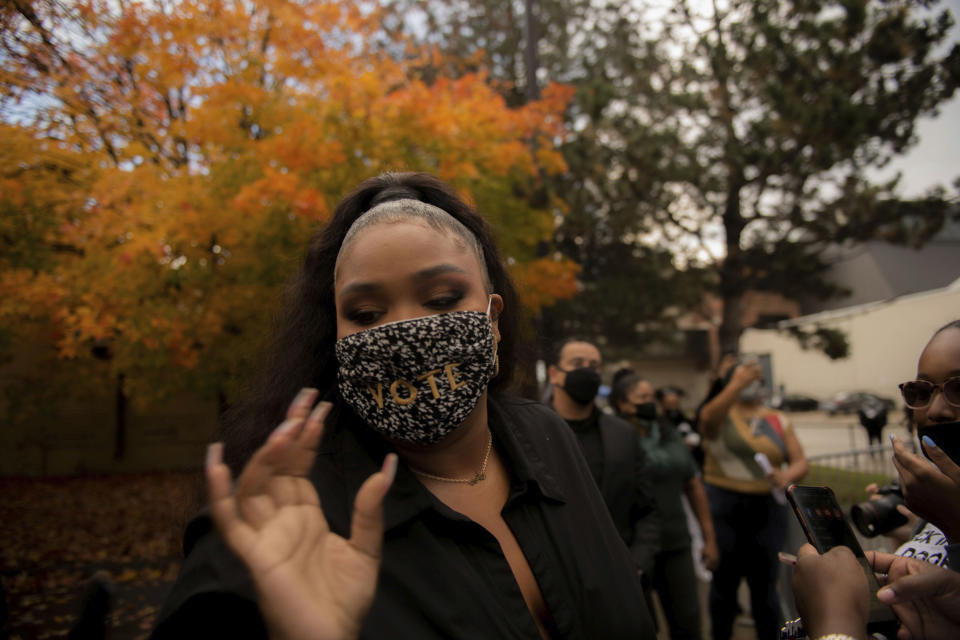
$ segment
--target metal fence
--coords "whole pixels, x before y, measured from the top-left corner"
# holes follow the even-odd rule
[[[854,449],[841,452],[808,456],[808,461],[813,465],[851,471],[855,471],[867,473],[888,473],[896,475],[896,470],[892,462],[893,450],[890,445],[875,445],[867,448]]]
[[[834,453],[809,456],[810,471],[802,484],[825,485],[831,487],[837,495],[839,502],[845,509],[867,497],[866,486],[871,483],[882,485],[897,481],[898,475],[892,460],[893,451],[889,443]]]

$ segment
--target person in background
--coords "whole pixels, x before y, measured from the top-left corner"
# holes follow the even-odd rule
[[[737,610],[737,591],[742,578],[746,578],[750,591],[751,608],[759,638],[777,638],[782,620],[777,584],[779,569],[778,555],[784,544],[787,530],[786,507],[775,496],[790,484],[797,482],[808,472],[808,462],[787,416],[764,406],[765,393],[761,368],[756,361],[745,361],[734,367],[719,392],[702,406],[699,426],[705,449],[704,479],[719,548],[719,560],[710,588],[710,614],[714,640],[729,640]],[[757,454],[763,454],[771,467],[768,473],[756,459]]]
[[[915,536],[892,554],[867,551],[866,555],[883,586],[877,594],[878,600],[892,605],[902,627],[898,638],[954,639],[960,636],[960,576],[957,569],[960,564],[960,467],[960,377],[960,320],[954,320],[936,331],[919,356],[916,379],[899,385],[905,404],[911,409],[917,434],[928,461],[912,453],[893,434],[894,457],[906,506],[921,518],[922,541]],[[856,638],[865,637],[868,597],[866,582],[852,554],[840,547],[820,555],[807,544],[799,553],[794,575],[794,592],[804,625],[810,636],[841,633]]]
[[[936,331],[920,355],[916,379],[899,385],[904,401],[913,412],[913,419],[922,450],[929,460],[910,452],[899,439],[891,435],[894,451],[894,463],[897,468],[906,507],[927,523],[919,535],[928,532],[928,539],[937,539],[944,551],[938,553],[953,570],[960,570],[960,466],[960,320],[954,320]]]
[[[920,518],[904,504],[897,504],[896,509],[905,519],[904,523],[883,534],[893,544],[895,556],[914,558],[946,568],[950,566],[947,550],[948,540],[941,530],[932,523]],[[871,483],[864,488],[870,499],[879,500],[883,497],[879,492],[880,488],[877,483]],[[912,418],[908,423],[908,430],[917,440],[916,446],[921,446],[916,431],[916,425]]]
[[[670,386],[665,386],[656,390],[655,395],[662,416],[675,426],[697,463],[701,469],[704,459],[704,454],[701,444],[701,437],[694,427],[694,420],[686,416],[680,407],[681,398],[685,395],[682,389]]]
[[[736,354],[732,352],[725,352],[713,373],[713,377],[709,387],[707,393],[695,410],[693,420],[693,425],[694,429],[700,437],[700,442],[698,446],[701,452],[698,462],[702,470],[705,459],[705,454],[703,451],[703,444],[700,425],[701,415],[704,406],[720,393],[723,389],[733,369],[738,363],[738,358]]]
[[[602,358],[598,348],[590,342],[577,338],[567,338],[554,349],[548,375],[554,392],[550,405],[567,423],[575,435],[588,465],[616,526],[633,557],[636,569],[648,580],[660,542],[660,518],[653,494],[646,457],[632,425],[618,417],[600,411],[594,402],[600,386]]]
[[[739,362],[738,355],[734,352],[728,351],[723,354],[715,370],[707,393],[695,412],[695,422],[699,423],[701,411],[705,405],[723,390],[733,369]]]
[[[858,410],[858,416],[860,424],[864,427],[868,435],[868,444],[871,446],[882,444],[882,432],[888,421],[887,410],[886,406],[877,398],[871,397],[862,403]]]
[[[675,425],[682,433],[684,432],[683,425],[691,426],[692,421],[684,413],[680,407],[681,399],[685,394],[682,389],[671,386],[665,386],[656,390],[654,395],[659,406],[661,414]]]
[[[691,539],[683,504],[684,495],[691,505],[704,539],[701,555],[707,570],[715,569],[718,557],[715,535],[706,494],[699,476],[699,470],[680,434],[671,422],[658,415],[652,386],[640,375],[631,373],[618,378],[611,391],[611,404],[618,415],[636,428],[646,456],[647,466],[660,516],[661,525],[660,548],[654,559],[652,586],[659,596],[672,640],[695,640],[702,636],[697,580],[691,548]]]

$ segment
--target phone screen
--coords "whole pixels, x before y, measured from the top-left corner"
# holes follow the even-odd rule
[[[828,487],[792,485],[787,491],[788,498],[809,541],[821,554],[836,546],[845,546],[850,548],[866,575],[870,597],[870,604],[868,630],[872,632],[895,632],[898,622],[891,608],[876,599],[876,594],[880,586],[870,565],[832,490]]]

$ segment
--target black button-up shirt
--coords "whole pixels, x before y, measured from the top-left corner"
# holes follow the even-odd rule
[[[532,401],[493,396],[488,402],[490,427],[497,447],[511,475],[511,490],[501,514],[515,536],[536,579],[553,622],[552,634],[564,638],[655,638],[655,633],[631,557],[616,529],[570,429],[554,412]],[[438,501],[402,463],[394,484],[385,500],[385,535],[383,557],[375,598],[361,631],[362,638],[540,638],[539,632],[497,540],[484,528]],[[160,617],[153,638],[215,637],[253,637],[265,635],[249,576],[241,562],[226,549],[207,516],[201,514],[188,525],[184,543],[188,556]],[[387,444],[356,427],[333,429],[325,438],[312,476],[332,532],[348,537],[353,498],[363,481],[380,466]]]
[[[575,434],[584,456],[617,529],[634,558],[636,568],[646,573],[652,572],[656,554],[660,551],[661,529],[662,524],[659,510],[655,502],[644,450],[633,426],[619,417],[603,413],[595,407],[590,416],[582,421],[567,421]]]
[[[604,449],[598,423],[598,411],[595,407],[588,418],[581,420],[566,420],[577,436],[584,457],[598,486],[602,485],[604,473]]]

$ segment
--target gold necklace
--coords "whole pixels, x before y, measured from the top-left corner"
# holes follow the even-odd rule
[[[445,482],[467,484],[472,486],[477,484],[486,478],[485,473],[492,449],[492,432],[488,432],[488,441],[485,455],[481,467],[472,478],[452,478],[436,475],[410,467],[411,471],[420,476],[431,479]]]

